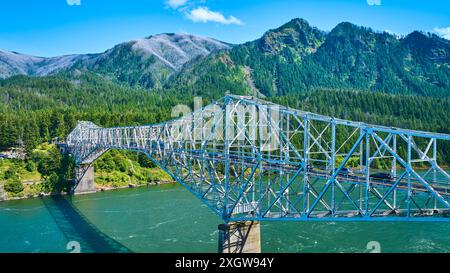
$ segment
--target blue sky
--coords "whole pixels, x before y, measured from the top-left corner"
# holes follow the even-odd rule
[[[52,56],[75,53],[91,53],[102,52],[118,43],[164,32],[187,33],[208,36],[231,43],[239,43],[256,39],[269,29],[278,27],[293,18],[303,18],[323,30],[330,30],[341,21],[347,21],[382,31],[389,31],[400,34],[406,34],[414,30],[435,32],[450,39],[450,0],[337,0],[333,1],[316,0],[159,0],[3,0],[0,6],[0,48],[40,56]]]

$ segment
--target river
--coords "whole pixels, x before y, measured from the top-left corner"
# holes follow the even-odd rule
[[[163,185],[111,191],[73,197],[48,197],[11,201],[0,203],[0,252],[69,252],[68,243],[75,241],[75,249],[84,252],[217,252],[217,226],[222,220],[180,185],[176,184]],[[344,222],[278,222],[264,222],[261,227],[263,252],[368,252],[367,244],[372,241],[379,242],[382,252],[450,252],[450,223],[434,223]]]

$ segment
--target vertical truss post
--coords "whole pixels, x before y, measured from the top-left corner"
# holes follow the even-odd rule
[[[229,158],[229,144],[230,144],[229,140],[230,128],[229,128],[232,124],[231,120],[230,119],[232,118],[230,106],[230,100],[226,98],[225,103],[225,104],[223,108],[225,119],[225,128],[224,145],[223,149],[224,149],[225,166],[224,170],[225,174],[224,173],[225,179],[225,196],[222,219],[227,223],[229,217],[228,210],[229,188]]]
[[[398,176],[397,175],[397,161],[396,157],[393,157],[392,166],[391,171],[394,177]],[[397,155],[397,135],[394,134],[393,137],[393,150]]]
[[[262,182],[263,178],[264,167],[262,163],[263,151],[263,136],[261,123],[262,117],[261,111],[261,106],[257,105],[258,118],[256,128],[258,128],[258,159],[259,166],[258,181],[259,194],[258,201],[258,213],[262,213],[262,208],[263,210],[262,203],[262,199],[264,194],[263,190],[263,186]]]
[[[307,116],[306,116],[304,120],[303,126],[304,131],[303,148],[303,166],[304,171],[303,180],[303,212],[304,212],[306,217],[307,217],[307,213],[309,210],[309,176],[308,178],[309,162],[309,120]]]
[[[199,189],[201,190],[204,186],[206,177],[205,174],[206,171],[205,166],[207,164],[206,157],[206,150],[205,146],[207,142],[204,127],[205,127],[204,120],[204,114],[205,110],[203,108],[201,111],[200,128],[200,130],[201,138],[199,142],[202,155],[202,159],[198,161],[201,163],[200,170],[200,176],[201,174],[200,181],[200,185]],[[198,102],[200,104],[200,108],[202,108],[202,101],[200,98]]]
[[[362,140],[360,144],[359,151],[360,162],[359,163],[359,173],[362,174],[364,173],[364,140]],[[363,209],[363,188],[360,183],[356,186],[359,188],[359,206],[362,211]],[[365,132],[364,132],[363,128],[360,128],[360,137],[364,135]]]
[[[335,171],[336,173],[335,164],[335,160],[336,152],[335,148],[336,140],[336,125],[334,120],[332,120],[331,123],[331,156],[330,160],[331,174],[332,177],[335,177]],[[333,216],[335,213],[335,188],[336,184],[335,182],[335,178],[333,178],[331,186],[331,212]]]
[[[366,181],[365,196],[365,211],[366,215],[369,215],[369,201],[370,181],[370,138],[372,131],[372,129],[366,128],[365,137],[366,146],[365,151],[365,157],[366,161],[365,166],[365,177]]]
[[[433,182],[437,182],[437,140],[435,137],[433,140],[433,153],[432,164],[433,178]],[[437,199],[438,198],[434,197],[434,210],[437,210]]]
[[[287,195],[288,187],[283,193],[283,179],[285,175],[283,171],[282,165],[280,163],[278,176],[279,186],[279,190],[281,194],[279,200],[280,208],[283,210],[287,210],[289,206],[286,206],[286,209],[283,209],[283,201],[282,197],[286,197]],[[281,137],[279,137],[279,143],[278,147],[279,153],[279,159],[276,161],[282,161],[283,159],[283,142],[281,138]],[[283,131],[283,114],[282,112],[278,121],[278,128],[279,132],[277,132],[278,136],[280,136],[282,136],[281,135]],[[287,213],[287,211],[282,211],[282,213]]]
[[[364,169],[363,164],[364,166],[364,158],[363,160],[364,152],[364,144],[363,140],[360,144],[359,151],[360,161],[359,163],[360,173],[363,173]],[[360,135],[363,135],[364,133],[364,129],[362,128],[360,128]]]
[[[289,147],[290,137],[290,114],[286,114],[286,140],[285,147],[283,162],[289,161],[290,145]],[[286,203],[286,207],[289,208],[289,202],[290,204],[289,195],[289,188],[285,191],[287,192]],[[288,172],[286,175],[286,181],[288,181],[290,180],[290,176]],[[303,171],[306,172],[305,168]],[[283,120],[282,118],[281,121]]]
[[[266,146],[267,148],[268,146],[267,153],[267,158],[270,162],[272,160],[271,156],[272,148],[271,150],[272,132],[272,125],[271,118],[272,120],[271,114],[270,107],[268,106],[265,108],[267,112],[265,113],[266,117],[266,120],[265,120],[267,128],[266,133],[267,133]],[[271,176],[273,174],[270,170],[267,175],[268,177],[268,188],[271,192],[272,190],[271,188],[273,184]],[[271,205],[271,194],[268,194],[267,203],[267,204],[270,209]]]
[[[395,156],[393,156],[392,167],[391,172],[394,178],[396,179],[397,175],[397,160]],[[397,189],[394,189],[393,194],[393,209],[395,210],[397,206]],[[397,136],[395,133],[393,136],[393,150],[397,155]]]
[[[411,187],[411,150],[412,140],[410,135],[408,135],[407,140],[407,164],[406,168],[407,176],[407,201],[406,199],[407,207],[407,217],[410,217],[411,209],[411,194],[412,196]]]

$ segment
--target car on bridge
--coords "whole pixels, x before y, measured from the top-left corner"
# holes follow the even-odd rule
[[[380,172],[371,174],[370,175],[369,177],[374,179],[375,180],[386,180],[391,181],[397,179],[391,173]]]
[[[353,175],[353,170],[350,168],[344,167],[340,169],[337,174],[341,176],[349,176]],[[331,171],[329,171],[329,174],[331,175],[334,173]],[[336,170],[337,172],[337,169]]]
[[[341,171],[340,169],[338,173],[340,175],[351,175],[353,174],[353,170],[350,168],[343,167],[342,169],[341,167]]]

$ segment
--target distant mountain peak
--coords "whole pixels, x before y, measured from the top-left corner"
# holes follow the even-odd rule
[[[154,56],[174,70],[178,70],[186,63],[199,56],[205,56],[216,50],[229,49],[230,45],[211,38],[198,36],[187,34],[163,33],[162,34],[154,35],[148,37],[144,39],[140,39],[132,41],[132,49],[147,56]]]
[[[440,37],[434,34],[418,31],[414,31],[405,37],[402,41],[402,43],[418,56],[425,57],[430,60],[439,63],[450,63],[450,41]]]
[[[152,35],[145,38],[132,40],[118,45],[101,54],[75,64],[73,68],[98,73],[116,81],[123,82],[133,85],[138,85],[150,88],[162,88],[166,83],[170,76],[179,71],[186,65],[190,64],[193,60],[197,60],[205,57],[216,51],[231,48],[231,45],[211,38],[187,34],[165,33]]]
[[[297,32],[305,32],[320,31],[315,27],[311,26],[308,21],[302,18],[295,18],[275,29],[268,30],[264,35],[270,35],[270,33],[277,33],[289,31],[289,30]]]
[[[261,49],[266,52],[272,54],[278,54],[286,45],[290,47],[296,48],[301,51],[300,55],[303,55],[309,52],[313,52],[323,42],[325,34],[317,28],[310,26],[308,22],[304,19],[296,18],[277,28],[267,31],[259,41]]]
[[[158,34],[154,34],[150,35],[144,39],[152,39],[153,37],[164,36],[174,36],[178,34],[175,33],[162,33]]]
[[[343,28],[343,29],[348,28],[346,29],[357,28],[361,28],[361,26],[359,26],[347,21],[344,21],[340,23],[335,26],[336,29]]]
[[[342,22],[337,25],[330,31],[329,35],[332,36],[348,36],[346,37],[355,36],[363,36],[368,34],[372,34],[376,33],[371,29],[366,27],[356,25],[352,23],[348,22]]]
[[[404,40],[409,42],[428,43],[432,43],[442,45],[450,45],[450,41],[437,35],[433,33],[425,32],[416,30],[407,35],[404,39]]]
[[[421,31],[416,30],[412,32],[405,37],[407,39],[415,39],[417,38],[422,39],[426,39],[430,37],[430,35],[422,31]]]
[[[278,29],[288,28],[293,27],[299,29],[308,29],[312,28],[308,21],[302,18],[295,18],[293,19],[279,27]]]

